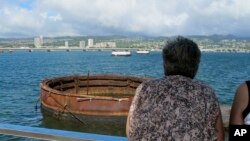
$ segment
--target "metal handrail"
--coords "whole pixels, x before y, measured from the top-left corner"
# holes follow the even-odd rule
[[[108,141],[127,141],[127,138],[125,137],[112,136],[104,135],[92,134],[88,133],[84,133],[69,131],[60,130],[43,128],[35,127],[22,126],[18,125],[6,124],[1,124],[0,122],[0,134],[16,136],[23,137],[38,139],[46,140],[63,141]]]

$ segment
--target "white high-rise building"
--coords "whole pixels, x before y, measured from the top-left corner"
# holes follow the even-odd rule
[[[85,48],[85,41],[80,41],[79,44],[80,49],[81,48]]]
[[[43,37],[41,36],[39,37],[35,37],[34,40],[34,46],[37,48],[41,47],[43,43]]]
[[[93,47],[94,45],[94,39],[88,39],[88,47]]]
[[[68,47],[68,41],[65,41],[65,47]]]
[[[41,44],[43,44],[43,36],[41,34],[40,37]]]

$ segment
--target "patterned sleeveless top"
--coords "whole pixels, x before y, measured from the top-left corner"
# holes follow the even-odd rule
[[[130,115],[130,121],[129,140],[156,141],[185,140],[185,141],[189,140],[196,141],[216,140],[216,131],[215,127],[217,118],[221,114],[219,105],[214,92],[212,88],[198,81],[179,75],[172,75],[164,78],[148,81],[143,83],[137,88],[135,96],[131,105],[129,113]]]

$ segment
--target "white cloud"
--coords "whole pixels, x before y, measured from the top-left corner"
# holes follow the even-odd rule
[[[34,17],[32,12],[24,9],[20,9],[15,7],[3,7],[5,8],[1,8],[0,13],[1,20],[0,22],[1,32],[0,30],[0,35],[10,34],[12,33],[16,33],[19,35],[29,35],[30,33],[31,32],[38,29],[38,28],[42,26],[41,22],[35,17]]]
[[[28,5],[31,5],[32,9],[23,8],[12,2],[4,1],[0,3],[0,17],[5,20],[0,20],[0,36],[19,34],[18,35],[34,36],[41,34],[45,36],[74,35],[84,35],[127,34],[142,34],[158,36],[163,35],[171,35],[182,34],[186,35],[203,34],[234,34],[242,36],[249,36],[250,32],[250,28],[248,28],[250,21],[250,10],[248,7],[250,4],[250,0],[212,0],[208,1],[192,0],[182,1],[184,0],[90,0],[35,0]],[[27,1],[22,2],[27,3]]]
[[[61,15],[59,14],[53,15],[55,14],[52,15],[47,12],[43,12],[45,13],[41,13],[40,15],[43,19],[47,19],[50,20],[57,22],[55,21],[61,21],[62,19]]]

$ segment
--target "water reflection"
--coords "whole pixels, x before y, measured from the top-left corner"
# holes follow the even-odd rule
[[[55,114],[52,114],[42,109],[43,118],[41,124],[42,127],[46,128],[50,128],[63,130],[67,130],[81,132],[91,133],[108,135],[119,136],[125,136],[125,132],[126,118],[128,117],[120,117],[100,116],[80,116],[76,115],[83,123],[80,122],[74,118],[72,116],[68,115],[55,116]]]

